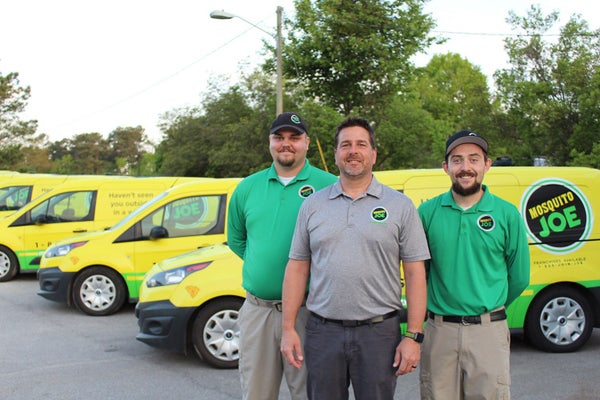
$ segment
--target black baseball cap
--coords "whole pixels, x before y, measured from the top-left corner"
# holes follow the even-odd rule
[[[273,122],[270,129],[270,134],[273,134],[283,129],[289,129],[294,131],[299,134],[306,133],[308,134],[306,125],[302,118],[298,114],[291,112],[285,112],[277,116],[277,117]]]
[[[482,148],[482,149],[486,155],[488,151],[488,144],[486,140],[478,134],[469,130],[462,130],[449,137],[446,143],[446,156],[455,148],[460,145],[468,143],[475,144]]]

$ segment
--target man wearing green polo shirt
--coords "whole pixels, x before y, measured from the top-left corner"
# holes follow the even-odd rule
[[[428,318],[425,331],[420,374],[422,399],[510,399],[510,371],[509,367],[510,335],[506,319],[505,309],[529,284],[529,253],[525,230],[520,214],[514,205],[492,194],[482,181],[491,164],[491,159],[487,157],[488,143],[477,133],[465,130],[452,135],[446,142],[446,158],[442,165],[452,182],[451,190],[424,203],[418,209],[429,244],[431,259],[426,262],[428,294]]]
[[[293,233],[299,209],[305,198],[318,190],[335,182],[337,177],[310,165],[306,157],[310,140],[305,123],[298,114],[287,112],[279,115],[271,125],[269,140],[269,147],[273,162],[271,167],[249,176],[238,185],[231,199],[228,216],[228,245],[243,261],[243,286],[248,294],[239,314],[240,340],[240,353],[239,368],[244,399],[278,399],[283,374],[293,400],[306,399],[306,369],[297,370],[285,363],[279,349],[281,334],[281,311],[282,285]],[[296,323],[302,332],[308,315],[303,306],[303,312],[299,313]]]

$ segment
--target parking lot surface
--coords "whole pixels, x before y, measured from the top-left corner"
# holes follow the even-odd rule
[[[123,399],[130,400],[177,399],[198,399],[215,400],[240,399],[241,395],[237,370],[219,370],[208,367],[194,356],[185,356],[155,349],[135,340],[138,329],[132,305],[114,315],[106,317],[91,317],[61,304],[48,301],[36,295],[38,285],[35,275],[23,275],[10,282],[0,283],[0,399],[7,400],[35,399],[56,400],[83,399]],[[563,354],[544,353],[532,348],[518,336],[513,336],[511,360],[512,375],[511,398],[527,400],[555,399],[578,400],[600,399],[600,329],[595,329],[591,339],[580,352]],[[419,399],[418,373],[399,378],[395,400]],[[289,399],[286,390],[282,389],[280,399]]]

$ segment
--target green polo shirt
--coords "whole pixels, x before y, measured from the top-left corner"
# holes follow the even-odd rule
[[[232,251],[244,260],[242,275],[242,285],[247,291],[260,298],[268,300],[278,300],[282,298],[282,287],[285,268],[287,264],[291,241],[299,209],[305,198],[316,191],[337,181],[337,176],[314,167],[306,159],[306,164],[296,177],[286,186],[281,183],[274,166],[249,176],[239,183],[231,198],[228,215],[228,244]]]
[[[525,229],[520,213],[514,205],[490,193],[484,184],[484,194],[480,201],[467,210],[460,208],[454,201],[451,190],[422,204],[418,209],[429,244],[431,259],[426,263],[428,286],[428,310],[438,315],[477,315],[511,304],[529,284],[529,252]]]

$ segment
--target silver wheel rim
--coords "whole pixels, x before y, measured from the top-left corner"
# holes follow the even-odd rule
[[[568,345],[577,341],[581,336],[585,328],[586,323],[584,310],[579,303],[572,299],[567,297],[558,297],[548,302],[544,307],[540,315],[540,325],[542,332],[548,341],[558,345]]]
[[[4,277],[5,276],[9,273],[10,269],[10,265],[11,263],[10,259],[7,254],[3,253],[5,252],[0,252],[0,277]]]
[[[90,310],[99,311],[103,311],[109,308],[114,302],[117,294],[116,292],[116,288],[112,280],[102,275],[92,275],[83,282],[80,289],[79,295],[83,305]]]
[[[213,315],[207,322],[204,328],[203,335],[203,341],[207,350],[217,359],[224,361],[234,361],[239,359],[239,327],[237,322],[238,318],[238,311],[230,310],[223,310]]]

